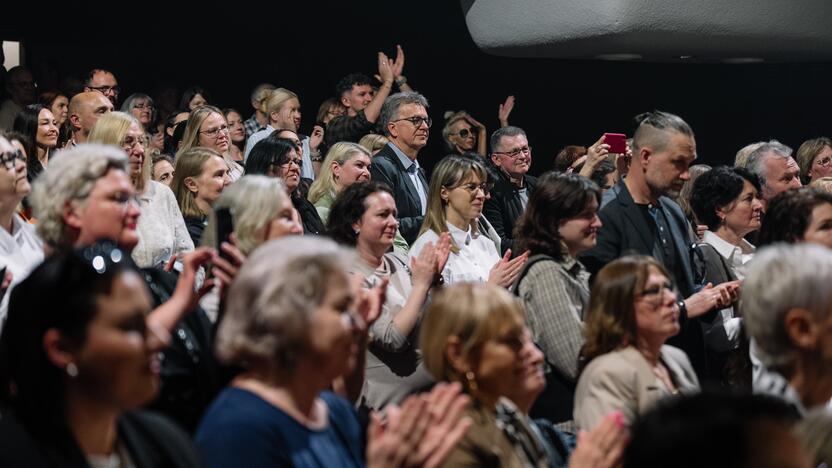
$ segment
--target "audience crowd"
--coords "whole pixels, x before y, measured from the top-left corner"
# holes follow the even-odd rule
[[[534,136],[509,121],[516,101],[511,95],[497,109],[498,128],[490,128],[464,110],[446,110],[441,135],[447,155],[425,154],[433,125],[429,102],[404,75],[404,50],[397,46],[395,58],[378,53],[377,69],[345,75],[318,109],[313,127],[301,129],[301,101],[299,93],[265,82],[251,90],[249,112],[221,107],[202,86],[192,86],[183,93],[122,94],[116,71],[92,69],[78,90],[40,90],[31,71],[21,66],[8,70],[0,117],[0,467],[359,467],[422,466],[587,467],[704,466],[807,467],[832,463],[832,230],[832,139],[821,137],[802,142],[796,152],[777,140],[754,142],[737,151],[733,167],[699,165],[694,129],[680,116],[657,110],[637,115],[626,144],[605,134],[593,142],[575,142],[554,155],[533,155]],[[533,160],[543,176],[529,175]]]

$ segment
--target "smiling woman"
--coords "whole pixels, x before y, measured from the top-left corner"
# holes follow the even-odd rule
[[[28,177],[30,182],[38,176],[48,164],[50,153],[58,144],[59,131],[56,119],[50,110],[41,104],[32,104],[24,108],[14,120],[14,130],[22,134],[29,139],[29,144],[26,150],[28,157]]]

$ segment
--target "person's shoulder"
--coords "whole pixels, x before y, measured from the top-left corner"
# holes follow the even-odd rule
[[[270,432],[282,426],[286,426],[290,418],[281,410],[265,401],[253,393],[233,387],[229,387],[222,391],[207,410],[200,424],[195,437],[198,443],[203,444],[217,438],[222,439],[228,437],[224,434],[238,434],[245,433],[250,435],[255,433]]]
[[[596,381],[614,380],[619,381],[629,376],[633,375],[635,367],[633,361],[637,356],[632,355],[639,352],[632,347],[626,347],[626,348],[609,352],[601,355],[593,359],[584,370],[581,376],[581,380]]]
[[[432,242],[436,241],[440,237],[437,233],[430,229],[429,229],[419,235],[412,245],[409,250],[409,257],[414,257],[418,255],[424,245],[428,242]]]
[[[691,366],[689,358],[685,352],[681,349],[673,346],[667,345],[662,345],[660,352],[663,357],[683,365]]]
[[[357,416],[353,407],[346,399],[332,392],[324,391],[319,396],[329,409],[331,418],[337,418],[342,421],[357,421]]]
[[[130,450],[138,451],[137,456],[148,456],[154,451],[153,458],[164,462],[168,466],[183,468],[201,466],[195,448],[187,434],[176,424],[160,414],[143,410],[136,410],[123,413],[119,420],[119,428],[120,436],[124,439]]]

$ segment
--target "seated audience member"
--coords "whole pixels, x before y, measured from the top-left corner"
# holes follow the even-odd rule
[[[337,195],[345,188],[357,182],[364,182],[370,180],[371,157],[365,148],[357,144],[348,142],[339,142],[332,146],[326,156],[319,176],[309,189],[308,199],[315,207],[323,223],[327,223],[332,204]]]
[[[377,127],[383,130],[383,123],[379,121],[383,105],[391,92],[394,83],[404,83],[402,73],[404,63],[403,50],[399,47],[397,51],[397,56],[395,60],[391,60],[383,53],[378,53],[378,75],[382,84],[375,92],[371,84],[371,79],[361,73],[352,73],[342,78],[335,87],[335,95],[346,109],[346,113],[340,116],[335,117],[327,124],[325,135],[326,145],[330,147],[340,141],[358,142],[364,135],[375,132]],[[403,88],[399,91],[408,91]]]
[[[800,171],[800,177],[803,184],[808,185],[818,179],[832,175],[832,139],[825,137],[821,137],[804,141],[796,152],[796,158]]]
[[[459,419],[468,398],[457,394],[459,388],[440,386],[427,397],[419,396],[404,402],[401,412],[389,413],[386,428],[373,416],[366,434],[351,404],[327,390],[335,379],[350,372],[363,358],[367,330],[359,328],[371,314],[378,313],[371,298],[382,291],[379,287],[368,293],[355,290],[356,282],[350,281],[347,272],[355,254],[326,239],[293,236],[268,242],[253,252],[238,273],[229,293],[227,309],[218,330],[217,353],[224,362],[242,367],[243,371],[216,399],[202,421],[195,441],[207,467],[245,466],[250,467],[285,466],[305,467],[338,466],[342,467],[437,465],[465,432],[468,423]],[[309,286],[327,284],[326,288]]]
[[[337,98],[328,98],[320,106],[315,120],[316,124],[326,128],[326,125],[333,119],[346,113],[346,108]]]
[[[567,145],[559,151],[554,160],[554,170],[558,172],[574,172],[576,161],[587,154],[587,147],[576,145]]]
[[[189,234],[175,196],[169,188],[151,179],[152,162],[145,152],[144,141],[144,131],[140,121],[131,115],[123,112],[112,112],[100,118],[89,135],[89,141],[112,145],[121,148],[128,156],[130,167],[130,179],[136,194],[142,215],[138,219],[136,230],[139,242],[131,252],[133,260],[140,268],[157,267],[161,268],[166,266],[172,257],[177,257],[186,252],[194,250],[194,244]]]
[[[141,125],[143,130],[149,134],[151,132],[153,123],[156,121],[156,112],[153,99],[149,95],[142,93],[134,93],[127,97],[122,105],[120,110],[131,115],[138,120]]]
[[[262,110],[263,101],[268,97],[270,91],[276,88],[274,85],[267,83],[262,83],[253,88],[250,98],[250,103],[255,112],[245,121],[244,125],[247,139],[255,133],[265,128],[268,124],[268,116]]]
[[[734,163],[734,167],[740,167],[747,168],[748,157],[749,157],[751,153],[761,146],[767,142],[760,141],[748,144],[742,148],[736,153]]]
[[[832,376],[829,372],[832,353],[828,347],[828,324],[832,319],[832,291],[828,286],[832,278],[832,251],[822,246],[776,244],[759,250],[749,268],[743,284],[743,298],[741,311],[746,328],[756,344],[751,350],[768,372],[758,376],[754,383],[755,392],[775,395],[787,401],[801,414],[816,407],[826,405],[832,396]]]
[[[11,132],[0,131],[0,228],[0,266],[6,273],[0,280],[3,284],[3,294],[0,298],[0,330],[7,314],[10,291],[26,277],[31,270],[44,259],[43,244],[35,232],[35,227],[27,222],[16,212],[24,197],[29,195],[31,188],[26,175],[26,161],[24,153],[11,144],[7,137]]]
[[[173,155],[177,153],[179,149],[179,144],[187,124],[181,122],[187,122],[190,115],[190,111],[176,111],[169,115],[165,122],[164,148],[162,150],[163,153]]]
[[[187,88],[183,93],[179,105],[179,109],[186,109],[190,111],[195,111],[196,109],[210,105],[210,98],[206,91],[201,86],[194,86]]]
[[[302,146],[298,155],[302,160],[301,177],[311,180],[315,178],[311,159],[312,153],[316,152],[322,140],[316,136],[314,141],[307,137],[300,138],[299,129],[301,120],[300,103],[298,95],[284,88],[278,88],[265,93],[266,97],[262,105],[262,110],[268,117],[269,124],[263,129],[248,138],[245,149],[245,159],[247,163],[249,155],[256,144],[279,130],[289,130],[296,133]]]
[[[159,387],[159,361],[157,355],[163,343],[148,320],[152,304],[141,274],[126,255],[113,242],[98,242],[80,250],[66,250],[55,253],[33,271],[12,293],[8,318],[0,342],[3,367],[2,398],[12,411],[3,413],[2,425],[18,424],[19,430],[25,431],[25,444],[4,444],[0,456],[3,466],[73,466],[198,467],[200,463],[188,437],[164,417],[137,409],[154,397]],[[15,458],[23,463],[8,463]]]
[[[828,177],[823,177],[816,179],[809,184],[810,187],[821,190],[827,192],[832,193],[832,176]]]
[[[97,92],[106,97],[111,103],[113,107],[117,106],[119,94],[121,89],[115,76],[112,72],[102,69],[92,69],[87,75],[84,85],[84,92]]]
[[[220,154],[209,148],[195,147],[184,151],[178,154],[174,173],[170,188],[176,196],[179,207],[194,245],[200,245],[200,241],[207,222],[207,216],[212,209],[213,204],[225,188],[231,182],[227,163]]]
[[[504,102],[499,105],[498,110],[498,119],[500,123],[500,127],[503,128],[510,126],[508,120],[513,109],[515,104],[515,96],[509,95]]]
[[[487,140],[486,127],[464,111],[455,112],[449,111],[445,113],[445,126],[442,131],[442,136],[448,151],[457,154],[461,154],[469,151],[473,151],[484,156],[487,150]]]
[[[174,172],[174,162],[172,157],[166,154],[160,154],[152,157],[152,180],[160,183],[166,186],[170,187]]]
[[[52,112],[59,127],[63,126],[68,117],[68,112],[69,98],[63,92],[56,90],[47,90],[40,93],[37,101]]]
[[[101,93],[94,91],[90,91],[77,94],[71,98],[68,110],[68,118],[71,131],[71,138],[65,146],[70,147],[86,142],[89,134],[98,119],[103,115],[114,110],[113,104]]]
[[[704,164],[695,164],[690,166],[688,171],[690,175],[689,179],[685,181],[675,200],[684,213],[697,240],[701,240],[701,238],[707,228],[707,226],[697,221],[690,203],[691,194],[693,190],[694,183],[699,176],[712,169],[711,166]]]
[[[231,144],[228,125],[221,110],[212,106],[204,106],[190,112],[177,154],[177,161],[179,154],[196,147],[208,148],[220,154],[228,168],[228,175],[232,183],[237,180],[243,173],[243,167],[232,158],[230,151]]]
[[[787,191],[773,198],[766,211],[758,237],[758,248],[779,242],[794,243],[816,243],[832,249],[832,194],[810,187],[804,187],[799,189]]]
[[[461,282],[487,282],[509,288],[520,271],[529,255],[523,254],[511,260],[509,251],[502,259],[494,243],[485,235],[479,232],[478,220],[482,213],[482,207],[488,191],[485,164],[475,159],[451,154],[441,160],[434,169],[427,197],[428,209],[418,237],[409,250],[410,258],[418,257],[422,248],[431,243],[435,244],[443,233],[449,233],[451,238],[451,254],[441,273],[445,284]]]
[[[572,420],[574,392],[578,374],[578,359],[584,340],[584,316],[589,300],[589,273],[577,259],[578,254],[594,247],[597,230],[600,226],[597,211],[601,195],[596,185],[577,175],[550,172],[540,178],[526,210],[516,225],[516,247],[529,252],[530,258],[513,289],[523,302],[527,323],[534,341],[543,351],[548,369],[546,391],[532,410],[533,417],[544,417],[555,424]]]
[[[791,156],[792,149],[776,140],[771,140],[760,145],[748,155],[745,167],[759,178],[762,186],[761,194],[765,204],[775,196],[787,190],[801,187],[800,174],[800,169],[797,163]]]
[[[291,197],[293,204],[299,213],[304,227],[304,233],[312,235],[322,234],[324,230],[324,225],[314,205],[307,200],[299,191],[301,180],[300,172],[302,163],[298,148],[291,140],[277,137],[276,133],[257,143],[252,150],[246,163],[246,175],[262,175],[279,178],[283,180]]]
[[[430,305],[422,326],[421,347],[425,352],[425,365],[437,380],[460,383],[471,398],[471,403],[465,411],[474,425],[448,457],[445,466],[564,466],[572,447],[567,447],[555,430],[550,431],[528,418],[527,412],[544,385],[542,355],[532,342],[524,325],[521,305],[508,293],[495,286],[470,283],[455,285],[439,292]],[[604,432],[603,454],[596,444],[600,432],[588,433],[578,445],[569,466],[574,467],[612,467],[618,462],[626,439],[622,426],[609,419],[599,429]]]
[[[614,164],[608,160],[604,159],[597,164],[591,174],[585,177],[594,182],[598,186],[602,193],[602,194],[614,187],[616,182],[617,182],[615,168]],[[574,168],[574,173],[583,175],[584,169],[586,166],[584,162]]]
[[[368,150],[372,156],[374,156],[389,143],[388,138],[382,135],[376,134],[367,134],[360,139],[358,144],[362,146]]]
[[[394,196],[398,210],[401,234],[411,246],[420,232],[427,206],[427,196],[428,182],[418,159],[419,152],[427,143],[432,122],[427,112],[428,101],[418,93],[406,92],[392,95],[384,102],[379,119],[379,125],[390,142],[374,156],[371,168],[371,178],[376,181],[385,183],[396,190]]]
[[[532,162],[531,150],[525,132],[517,127],[506,127],[496,130],[491,137],[491,161],[499,170],[500,179],[496,183],[490,198],[485,201],[483,213],[496,230],[501,239],[501,255],[510,249],[515,250],[514,228],[517,220],[526,208],[530,194],[534,189],[537,179],[527,174]]]
[[[16,66],[9,69],[5,79],[5,90],[9,98],[4,100],[0,106],[0,129],[11,130],[13,126],[16,116],[22,111],[24,107],[36,103],[36,95],[37,85],[31,72],[23,66]]]
[[[26,151],[28,156],[27,165],[27,176],[30,182],[40,175],[48,164],[51,152],[56,149],[59,136],[59,131],[56,120],[49,109],[40,104],[32,104],[24,108],[16,117],[14,123],[14,130],[27,138],[29,145]]]
[[[228,108],[223,110],[229,129],[229,134],[231,142],[229,149],[231,153],[232,159],[239,163],[243,162],[244,158],[244,151],[246,143],[246,134],[242,115],[236,110],[232,108]]]
[[[362,391],[361,404],[376,410],[383,409],[388,403],[398,404],[409,394],[429,385],[433,381],[423,367],[421,353],[418,347],[418,331],[422,318],[423,308],[435,279],[442,270],[450,252],[450,238],[446,233],[438,239],[436,245],[428,242],[418,256],[409,261],[401,254],[390,252],[397,231],[396,208],[390,188],[378,182],[359,182],[349,186],[336,198],[327,228],[330,237],[338,242],[355,248],[358,254],[352,270],[364,277],[364,287],[369,289],[387,280],[386,296],[380,317],[371,327],[366,367],[365,383]],[[342,142],[335,145],[331,151],[344,144],[355,145]]]
[[[708,227],[697,246],[698,254],[694,258],[703,283],[709,283],[715,285],[744,279],[749,264],[756,249],[744,237],[760,228],[763,206],[760,194],[760,184],[757,176],[745,169],[720,166],[704,173],[695,181],[690,200],[690,204],[697,219]],[[741,319],[738,312],[731,306],[717,312],[714,317],[703,317],[702,321],[705,331],[705,342],[709,352],[709,372],[711,377],[724,381],[723,369],[725,361],[734,350],[746,352],[740,348],[741,328]]]
[[[683,350],[665,345],[666,340],[680,332],[677,297],[666,269],[650,256],[625,256],[606,265],[597,275],[590,294],[589,308],[586,317],[586,343],[581,353],[582,367],[575,395],[574,419],[578,427],[585,430],[592,429],[611,411],[622,411],[625,424],[630,425],[643,413],[661,399],[680,392],[688,394],[699,390],[698,378]]]
[[[684,468],[714,467],[719,468],[754,467],[759,468],[807,468],[816,466],[803,448],[800,439],[792,432],[796,419],[793,411],[786,405],[775,399],[759,396],[702,393],[669,400],[661,403],[642,417],[631,429],[631,438],[624,453],[623,468],[656,468],[670,466]]]
[[[794,432],[805,448],[813,463],[809,466],[815,467],[832,466],[832,415],[827,408],[823,407],[815,409],[810,412],[801,420],[796,424]]]
[[[31,199],[38,222],[37,229],[49,252],[87,245],[99,239],[114,239],[123,253],[128,256],[139,242],[136,226],[141,212],[129,174],[129,162],[123,151],[108,145],[84,144],[57,154],[54,161],[34,184]],[[213,338],[207,318],[193,307],[212,285],[212,280],[206,281],[201,288],[196,288],[199,267],[210,260],[216,269],[229,270],[229,265],[210,250],[200,249],[183,257],[183,271],[177,276],[157,268],[144,269],[142,275],[150,290],[156,308],[147,319],[161,335],[172,337],[171,345],[164,347],[161,374],[164,383],[154,405],[186,427],[192,429],[204,408],[213,397],[217,389],[211,381],[216,378],[212,352]]]

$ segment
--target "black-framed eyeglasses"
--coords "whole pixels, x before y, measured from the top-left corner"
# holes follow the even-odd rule
[[[110,240],[101,240],[89,246],[76,250],[75,254],[80,258],[91,266],[96,273],[100,274],[104,274],[109,270],[128,261],[129,257],[116,243]]]
[[[413,117],[405,118],[393,120],[392,122],[407,121],[414,125],[417,129],[421,127],[424,122],[429,129],[432,125],[432,120],[429,116],[425,117],[415,116]]]
[[[495,183],[491,182],[484,182],[479,184],[473,183],[464,184],[459,186],[467,191],[473,195],[479,190],[481,190],[485,196],[488,196],[493,189]]]
[[[532,150],[532,146],[523,146],[525,147],[517,148],[512,150],[501,152],[494,152],[494,154],[502,155],[506,155],[510,157],[515,159],[521,155],[530,155]]]
[[[673,284],[669,282],[664,283],[651,286],[638,293],[637,296],[645,299],[649,303],[654,306],[660,305],[664,297],[664,292],[669,292],[675,299],[678,295]]]
[[[146,108],[150,111],[153,111],[155,108],[155,106],[149,103],[137,103],[133,105],[133,108],[136,109],[142,110]]]
[[[475,137],[476,135],[473,130],[474,129],[469,129],[465,128],[456,133],[461,138],[467,138],[470,134],[470,136]]]
[[[115,86],[97,86],[99,87],[88,86],[89,89],[97,91],[105,95],[112,92],[114,96],[120,94],[121,88],[117,85]]]
[[[229,133],[229,128],[227,125],[223,125],[219,127],[214,129],[198,132],[212,138],[217,138],[221,132],[225,133]]]
[[[26,158],[22,151],[18,149],[6,152],[0,154],[0,160],[7,170],[11,170],[15,169],[17,160],[23,161],[25,164]]]

